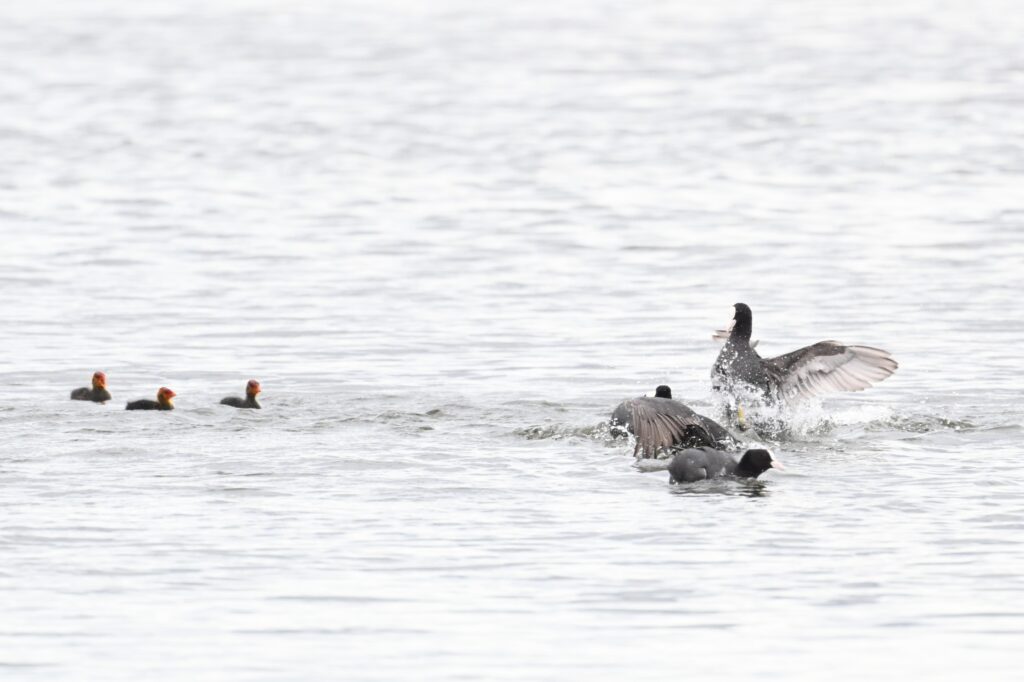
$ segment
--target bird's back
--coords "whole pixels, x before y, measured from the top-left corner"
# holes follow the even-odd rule
[[[146,399],[142,399],[126,403],[126,410],[153,410],[168,409],[161,406],[161,405],[158,401]]]
[[[676,452],[668,468],[673,482],[693,482],[730,474],[735,470],[736,461],[730,454],[707,447],[684,449]]]
[[[99,388],[91,389],[86,387],[82,387],[71,391],[71,399],[76,400],[99,402],[104,402],[109,401],[112,397],[108,390],[104,388]]]
[[[237,408],[245,408],[260,409],[260,406],[255,399],[245,399],[235,396],[224,397],[219,404],[231,406]]]

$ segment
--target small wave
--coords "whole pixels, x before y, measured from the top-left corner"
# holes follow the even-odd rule
[[[669,465],[672,460],[672,456],[666,456],[655,459],[650,458],[638,459],[634,462],[634,468],[643,473],[648,473],[662,471],[667,471]]]
[[[764,497],[770,493],[770,482],[766,481],[725,477],[691,483],[678,483],[670,485],[670,493],[674,495],[707,496]]]
[[[980,427],[969,421],[962,419],[955,419],[941,416],[921,415],[893,415],[887,418],[867,424],[867,429],[871,431],[877,431],[894,430],[912,433],[926,433],[943,430],[962,431],[971,431]]]
[[[610,433],[609,422],[601,422],[595,425],[585,426],[572,426],[560,424],[530,426],[514,430],[514,434],[528,440],[541,440],[552,439],[557,440],[577,438],[612,442],[618,439]]]
[[[372,419],[372,421],[384,423],[392,423],[397,422],[401,423],[416,422],[421,422],[428,418],[434,418],[444,415],[440,409],[433,409],[426,412],[411,412],[395,410],[390,410],[378,413]]]

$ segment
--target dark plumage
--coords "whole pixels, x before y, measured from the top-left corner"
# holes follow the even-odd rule
[[[736,442],[726,429],[707,417],[698,414],[682,403],[671,398],[671,389],[667,386],[659,386],[654,398],[642,397],[624,401],[614,409],[611,419],[612,434],[632,433],[637,437],[634,455],[646,458],[656,457],[658,452],[667,448],[705,446],[719,448],[731,446]]]
[[[693,482],[723,476],[732,476],[748,478],[755,478],[771,468],[782,468],[780,463],[772,458],[771,454],[766,450],[760,449],[747,450],[738,460],[732,455],[709,447],[683,449],[676,453],[668,466],[672,482]]]
[[[129,402],[125,405],[127,410],[173,410],[174,406],[172,400],[176,395],[170,388],[162,387],[158,391],[156,401],[144,399]]]
[[[106,376],[104,372],[98,371],[93,374],[91,382],[92,388],[81,387],[73,390],[70,395],[72,400],[77,400],[97,402],[101,403],[111,400],[112,396],[106,387]]]
[[[261,405],[257,402],[256,398],[257,394],[261,392],[261,388],[259,382],[253,379],[248,381],[246,388],[246,395],[245,399],[234,396],[226,397],[219,402],[221,404],[239,408],[261,409]]]
[[[847,346],[835,341],[823,341],[775,358],[762,359],[750,343],[752,328],[752,311],[744,303],[736,303],[733,323],[724,347],[719,354],[711,372],[713,388],[736,395],[736,388],[751,387],[769,402],[792,401],[839,391],[860,391],[886,378],[897,369],[898,365],[887,351],[867,346]]]

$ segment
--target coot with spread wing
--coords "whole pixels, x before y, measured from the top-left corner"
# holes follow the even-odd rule
[[[834,392],[862,390],[889,377],[899,366],[888,351],[867,346],[845,345],[836,341],[822,341],[787,354],[772,358],[762,358],[754,349],[750,342],[752,330],[752,311],[746,304],[736,303],[734,321],[726,341],[712,369],[712,383],[714,388],[735,395],[738,388],[751,388],[769,403],[784,401],[790,402]]]
[[[636,440],[634,456],[645,458],[657,457],[659,452],[672,447],[691,447],[706,446],[714,448],[725,448],[734,445],[735,441],[726,429],[712,420],[697,413],[679,401],[673,400],[670,387],[662,385],[657,387],[655,397],[643,397],[626,400],[614,409],[611,420],[612,433],[618,434],[624,431],[635,434]]]

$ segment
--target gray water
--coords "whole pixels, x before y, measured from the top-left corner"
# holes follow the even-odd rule
[[[361,3],[244,1],[65,4],[44,0],[0,9],[0,444],[0,677],[13,680],[622,679],[750,678],[803,679],[998,679],[1020,674],[1024,616],[1024,467],[1021,460],[1024,221],[1024,16],[1014,2],[791,2]],[[614,404],[665,383],[697,410],[711,410],[708,372],[718,350],[709,334],[729,321],[735,301],[751,304],[760,351],[769,356],[826,338],[887,348],[901,364],[895,376],[868,391],[806,405],[789,440],[767,443],[788,468],[758,481],[670,486],[665,472],[639,472],[629,443],[607,438],[605,423]],[[101,406],[66,399],[98,368],[107,372],[114,401]],[[124,412],[124,400],[152,397],[162,384],[179,393],[174,413]],[[216,405],[254,376],[264,384],[262,412]]]

